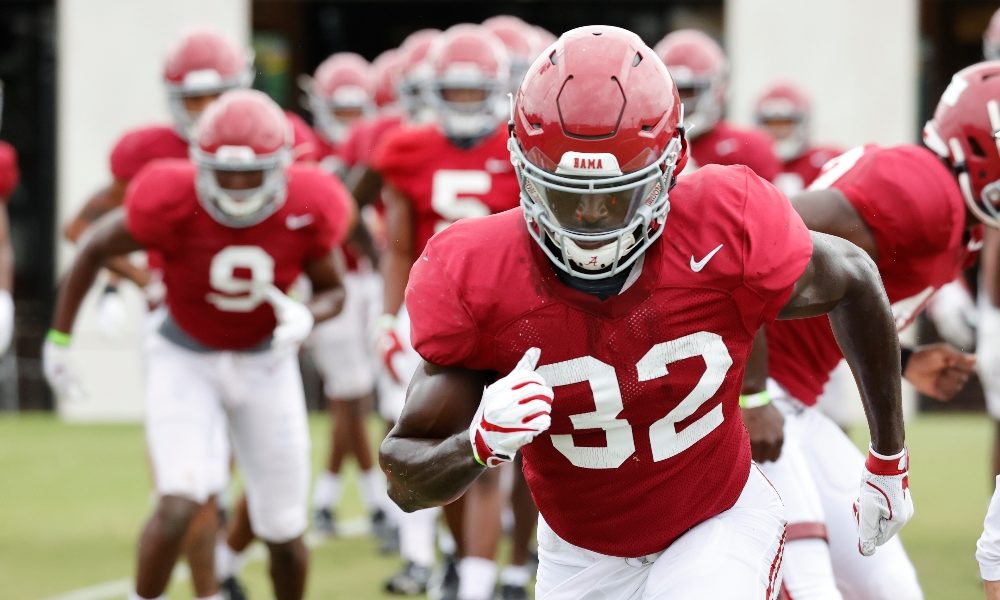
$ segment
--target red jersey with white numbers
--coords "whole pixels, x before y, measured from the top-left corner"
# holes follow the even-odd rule
[[[433,235],[459,219],[484,216],[519,206],[519,188],[507,147],[508,134],[506,124],[469,149],[458,147],[435,125],[401,128],[390,134],[375,152],[374,165],[387,183],[398,189],[411,205],[413,230],[413,256],[419,254]]]
[[[773,182],[779,189],[789,196],[799,193],[808,187],[820,173],[824,165],[830,160],[840,155],[844,150],[830,147],[814,147],[808,149],[801,155],[782,164],[781,171],[775,178]]]
[[[980,243],[981,231],[967,232],[965,204],[955,177],[936,155],[921,146],[905,145],[887,148],[868,145],[852,149],[829,164],[812,186],[818,189],[832,187],[842,192],[870,229],[878,249],[877,265],[899,329],[903,329],[913,321],[937,289],[956,278]],[[769,374],[795,398],[807,405],[815,404],[832,371],[843,357],[826,316],[817,318],[775,322],[767,328]]]
[[[530,347],[541,348],[538,372],[554,390],[551,428],[522,449],[525,476],[539,510],[556,533],[573,544],[608,555],[632,557],[661,551],[693,526],[732,507],[743,489],[750,470],[750,447],[737,405],[745,364],[756,330],[776,316],[811,257],[811,236],[782,194],[744,167],[709,166],[682,178],[671,192],[671,207],[662,236],[636,264],[637,279],[620,293],[604,301],[565,285],[527,232],[521,209],[459,222],[432,239],[413,267],[406,295],[413,346],[427,362],[507,374]]]
[[[770,181],[774,179],[781,170],[781,163],[774,153],[771,139],[763,132],[758,130],[738,128],[723,120],[717,123],[712,129],[689,140],[689,157],[687,170],[711,164],[722,165],[746,165],[759,176]]]
[[[214,220],[200,205],[195,189],[196,168],[188,161],[161,161],[142,171],[127,190],[125,202],[127,228],[137,241],[162,256],[167,307],[179,327],[193,339],[209,347],[221,350],[240,350],[254,347],[268,338],[276,323],[273,310],[265,299],[263,287],[272,283],[283,291],[288,289],[309,261],[323,259],[343,238],[352,215],[349,196],[338,180],[313,167],[294,165],[287,169],[288,195],[281,208],[262,222],[246,228],[227,227]]]
[[[8,142],[0,141],[0,201],[6,202],[17,186],[20,180],[20,173],[18,163],[16,150]]]

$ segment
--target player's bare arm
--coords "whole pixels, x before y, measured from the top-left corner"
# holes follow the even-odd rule
[[[900,390],[900,374],[899,347],[895,323],[875,263],[857,246],[837,237],[812,231],[813,256],[806,270],[796,283],[792,296],[779,314],[779,318],[790,319],[818,316],[827,312],[836,338],[858,382],[869,425],[874,451],[885,455],[895,455],[903,449],[904,437]]]
[[[790,201],[808,229],[824,233],[850,241],[863,250],[874,260],[878,260],[878,248],[871,230],[840,190],[833,188],[815,190],[808,190],[792,197]]]
[[[307,305],[316,323],[323,321],[338,315],[344,306],[345,292],[342,280],[342,275],[343,268],[341,263],[332,252],[331,254],[321,259],[308,262],[304,266],[304,272],[311,282],[313,294]]]
[[[791,200],[793,206],[810,230],[829,234],[850,241],[863,250],[874,260],[878,260],[879,250],[872,232],[856,210],[839,189],[831,188],[818,190],[810,190],[794,196]],[[948,400],[960,391],[970,376],[975,365],[975,358],[947,344],[933,344],[918,347],[909,352],[902,375],[922,393],[940,400]]]
[[[13,249],[10,237],[8,214],[6,208],[0,207],[0,289],[9,293],[13,291],[14,263],[14,256]]]
[[[90,196],[74,217],[63,229],[63,235],[69,242],[78,242],[84,231],[105,214],[122,205],[128,182],[116,179]]]
[[[403,304],[405,290],[410,269],[413,263],[413,219],[411,205],[399,190],[391,186],[386,186],[384,193],[386,226],[387,230],[388,248],[382,262],[382,271],[384,279],[384,298],[383,313],[393,315],[397,314]]]
[[[71,331],[81,304],[101,268],[105,266],[109,259],[143,249],[127,229],[124,210],[116,210],[99,219],[87,232],[82,241],[79,251],[59,290],[52,326],[55,331],[67,333]]]
[[[387,477],[389,495],[403,510],[410,511],[447,504],[461,495],[485,469],[476,461],[470,449],[468,430],[483,395],[483,389],[490,379],[491,373],[460,368],[443,367],[424,361],[413,376],[401,416],[382,444],[380,451],[380,464]]]
[[[768,372],[766,334],[765,329],[761,328],[755,337],[752,349],[746,364],[740,401],[741,415],[749,435],[753,459],[758,462],[774,461],[779,458],[784,441],[784,418],[779,410],[771,403],[766,391]]]
[[[382,188],[383,182],[382,178],[379,172],[365,165],[357,165],[349,173],[346,178],[345,184],[358,203],[358,207],[363,207],[373,202]]]

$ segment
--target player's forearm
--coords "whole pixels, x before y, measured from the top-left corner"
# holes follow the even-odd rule
[[[881,454],[894,455],[903,449],[904,435],[901,394],[900,352],[895,322],[876,267],[868,256],[857,250],[846,257],[842,265],[848,280],[844,295],[829,313],[830,322],[838,343],[858,383],[868,422],[873,449]]]
[[[390,250],[382,260],[382,269],[384,281],[383,313],[394,315],[398,313],[404,302],[406,284],[408,279],[409,271],[412,266],[412,258],[409,254],[395,250]]]
[[[117,256],[111,258],[106,261],[106,267],[113,273],[136,284],[138,287],[143,288],[150,282],[151,276],[148,270],[140,267],[132,263],[127,256]]]
[[[380,450],[380,464],[387,477],[389,497],[406,512],[447,504],[461,496],[469,486],[485,469],[475,461],[471,450],[468,432],[464,431],[442,440],[437,440],[397,437],[394,429],[382,443]]]
[[[756,394],[765,390],[768,376],[767,345],[767,339],[765,330],[762,326],[755,337],[751,351],[746,363],[741,394],[745,395]]]
[[[318,323],[337,316],[343,308],[345,297],[345,290],[341,285],[318,292],[314,293],[307,305],[316,323]]]
[[[77,256],[73,264],[59,288],[54,315],[51,326],[54,330],[65,333],[71,333],[80,307],[88,291],[93,284],[98,272],[104,261],[104,257],[93,248],[85,247]]]

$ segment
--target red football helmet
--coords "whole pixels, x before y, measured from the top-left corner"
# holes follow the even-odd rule
[[[373,62],[371,76],[374,88],[374,102],[379,109],[397,102],[397,88],[401,74],[403,56],[398,49],[389,49],[377,56]]]
[[[686,29],[672,32],[663,38],[655,47],[655,51],[667,67],[677,86],[685,106],[686,125],[689,137],[693,138],[710,131],[721,118],[723,114],[728,76],[728,61],[720,46],[708,35],[698,30]]]
[[[988,26],[983,35],[983,52],[985,60],[993,60],[1000,59],[1000,8],[992,16]]]
[[[178,132],[187,139],[193,135],[198,114],[189,112],[184,105],[183,98],[188,97],[217,95],[231,89],[250,87],[254,74],[251,57],[235,43],[215,30],[208,28],[193,28],[184,31],[167,53],[163,75],[164,82],[167,88],[170,107]]]
[[[508,91],[510,72],[508,55],[501,42],[479,25],[461,24],[449,28],[435,40],[430,49],[427,60],[431,73],[428,85],[424,88],[427,104],[437,115],[442,128],[448,136],[456,138],[473,138],[486,135],[495,130],[503,120],[503,101]]]
[[[932,119],[926,123],[923,132],[924,144],[950,164],[955,173],[970,211],[982,222],[993,227],[1000,227],[1000,61],[989,61],[973,65],[956,73],[940,99]]]
[[[489,18],[482,22],[482,26],[494,34],[504,45],[510,58],[510,92],[516,90],[528,67],[542,49],[540,36],[533,27],[515,16],[501,15]]]
[[[557,267],[578,278],[592,280],[608,278],[627,269],[662,234],[669,209],[668,190],[686,162],[687,149],[682,126],[682,106],[671,76],[652,50],[630,31],[610,26],[587,26],[568,31],[530,66],[514,101],[509,147],[521,187],[521,203],[530,234]]]
[[[755,109],[755,121],[769,133],[774,140],[775,153],[783,161],[789,161],[802,155],[808,146],[809,138],[809,120],[811,108],[809,98],[800,88],[789,82],[777,82],[768,87],[758,100]]]
[[[410,34],[399,48],[402,57],[398,91],[398,99],[410,121],[418,123],[430,120],[430,115],[423,100],[423,91],[429,81],[431,75],[430,68],[426,61],[432,42],[442,33],[437,29],[423,29]]]
[[[308,97],[309,108],[315,119],[316,127],[329,142],[340,143],[345,139],[351,125],[358,119],[374,113],[370,75],[370,67],[366,60],[358,54],[343,52],[332,55],[320,64],[313,77],[303,77],[302,83]]]
[[[191,147],[191,158],[198,168],[196,188],[200,202],[213,218],[227,226],[241,228],[257,224],[275,212],[284,202],[286,192],[285,167],[292,161],[292,130],[287,118],[279,106],[264,93],[254,90],[233,90],[225,93],[207,108],[200,121],[195,144]],[[234,173],[242,173],[252,185],[227,186]]]

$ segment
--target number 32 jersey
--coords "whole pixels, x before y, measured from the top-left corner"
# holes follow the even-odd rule
[[[755,331],[776,316],[811,257],[811,237],[783,195],[744,166],[709,166],[681,178],[670,194],[671,208],[662,237],[644,254],[623,292],[604,301],[564,285],[526,230],[521,209],[456,224],[432,239],[412,270],[406,297],[414,349],[428,362],[507,374],[529,347],[541,348],[538,371],[555,391],[551,429],[523,448],[525,476],[541,514],[559,536],[576,545],[608,555],[630,557],[662,551],[692,526],[730,508],[739,497],[750,471],[750,446],[737,406],[744,369]]]
[[[372,163],[384,180],[400,191],[411,205],[413,232],[413,256],[418,255],[433,235],[461,218],[484,216],[516,207],[519,203],[519,189],[507,146],[508,135],[506,125],[470,148],[457,147],[434,125],[398,128],[377,148]]]
[[[195,192],[196,167],[188,161],[164,160],[146,167],[127,189],[125,203],[127,228],[138,242],[162,255],[164,263],[164,280],[167,290],[166,303],[172,317],[185,333],[207,347],[222,350],[240,350],[254,347],[268,338],[276,324],[274,313],[261,288],[271,283],[285,292],[302,272],[305,263],[325,257],[344,237],[352,217],[352,205],[348,194],[339,181],[316,168],[297,165],[287,167],[288,194],[282,207],[262,222],[246,228],[227,227],[214,220],[202,207]]]

